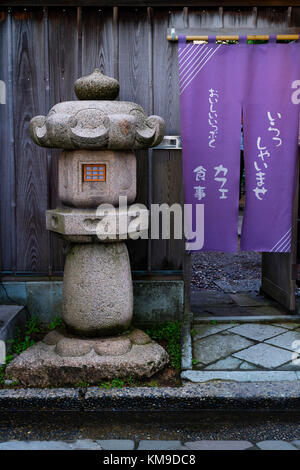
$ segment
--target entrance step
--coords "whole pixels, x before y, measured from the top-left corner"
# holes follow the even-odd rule
[[[0,339],[6,343],[8,340],[13,338],[16,332],[17,327],[23,332],[27,318],[27,314],[26,310],[23,306],[15,305],[0,305]]]

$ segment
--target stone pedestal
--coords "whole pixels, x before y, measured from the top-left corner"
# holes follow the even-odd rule
[[[104,380],[129,377],[137,378],[150,377],[161,369],[168,361],[168,355],[162,347],[153,341],[142,330],[132,329],[122,335],[104,338],[83,339],[70,334],[63,329],[50,333],[41,341],[18,356],[7,368],[7,377],[11,377],[14,381],[18,380],[22,385],[39,387],[52,386],[72,385],[82,382],[90,384],[96,384]]]
[[[132,321],[133,301],[131,272],[126,243],[111,243],[107,244],[97,243],[87,244],[73,244],[70,248],[65,262],[63,292],[63,319],[69,330],[81,336],[104,336],[122,333],[128,329]]]

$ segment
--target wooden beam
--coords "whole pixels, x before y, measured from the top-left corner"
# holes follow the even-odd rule
[[[4,0],[0,2],[2,7],[11,7],[50,6],[95,6],[99,7],[120,6],[136,6],[159,7],[168,6],[166,7],[188,6],[193,7],[197,6],[206,7],[237,7],[241,8],[254,6],[273,7],[293,7],[300,6],[300,0],[248,0],[247,5],[241,0],[222,0],[216,1],[208,0],[204,1],[198,0],[146,0],[110,0],[109,2],[106,0],[24,0]]]

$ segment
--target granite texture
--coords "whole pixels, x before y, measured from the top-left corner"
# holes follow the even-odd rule
[[[268,370],[233,370],[228,371],[222,370],[186,370],[181,373],[181,378],[195,383],[203,383],[211,381],[217,381],[248,382],[248,383],[252,382],[287,381],[296,382],[300,379],[297,371]]]
[[[244,360],[258,366],[268,369],[274,369],[287,363],[291,361],[292,357],[292,353],[286,350],[279,348],[274,347],[270,345],[264,343],[260,343],[242,351],[237,352],[232,355],[235,357]]]
[[[133,312],[133,297],[131,271],[127,248],[124,243],[104,244],[73,244],[68,253],[65,264],[63,290],[63,300],[62,317],[69,330],[84,336],[102,336],[116,334],[127,330],[131,323]]]
[[[105,203],[119,206],[119,197],[123,196],[127,198],[127,203],[130,204],[135,200],[136,194],[136,158],[134,153],[130,151],[94,150],[63,151],[59,157],[58,183],[59,181],[59,197],[62,203],[68,206],[75,207],[88,208],[97,207],[101,204]],[[91,165],[97,164],[105,165],[105,181],[83,181],[84,165]]]
[[[240,350],[251,346],[253,342],[245,338],[230,333],[226,331],[222,331],[217,334],[212,335],[202,338],[194,340],[193,345],[193,357],[201,363],[208,365],[211,363],[230,355]]]
[[[93,72],[89,75],[80,78],[76,80],[74,84],[74,88],[77,98],[81,100],[114,100],[117,96],[119,92],[119,82],[115,79],[102,74],[98,68],[95,68]]]
[[[69,101],[56,104],[46,116],[39,115],[31,119],[30,124],[31,136],[35,143],[44,147],[62,148],[67,150],[84,149],[92,149],[96,150],[105,149],[123,150],[148,148],[157,145],[162,141],[165,131],[165,121],[160,117],[155,115],[148,117],[140,105],[131,102],[86,100],[84,101]]]

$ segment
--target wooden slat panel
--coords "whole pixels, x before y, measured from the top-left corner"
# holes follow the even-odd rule
[[[170,13],[166,10],[155,10],[153,15],[154,21],[154,55],[153,70],[154,92],[154,112],[164,118],[166,122],[166,135],[178,135],[180,132],[179,93],[179,87],[177,53],[177,44],[166,41],[166,34],[167,28],[172,27],[184,28],[184,18],[182,10],[176,10]]]
[[[151,95],[149,86],[151,83],[151,72],[149,69],[149,39],[151,42],[151,25],[146,8],[136,9],[119,9],[119,70],[120,92],[120,100],[133,101],[141,105],[147,113],[151,113]],[[136,152],[137,162],[137,193],[136,202],[148,205],[148,168],[147,151]],[[128,245],[131,262],[133,269],[144,270],[147,268],[147,241],[139,239],[135,241],[129,241]]]
[[[256,14],[252,7],[245,8],[235,9],[227,7],[228,8],[224,8],[223,15],[223,24],[224,28],[234,28],[238,29],[249,28],[256,28]]]
[[[257,27],[262,28],[266,27],[269,29],[274,27],[274,34],[280,28],[288,27],[289,23],[288,16],[288,7],[270,8],[259,7],[257,13]]]
[[[49,255],[48,250],[48,236],[45,226],[45,211],[47,207],[47,169],[46,150],[41,148],[34,144],[30,137],[29,128],[30,119],[34,116],[45,112],[45,90],[44,73],[45,69],[44,58],[44,32],[43,11],[40,9],[35,11],[15,11],[13,15],[12,29],[13,43],[14,108],[15,157],[16,165],[16,231],[17,253],[17,270],[25,270],[37,272],[47,272]]]
[[[211,8],[189,8],[188,13],[188,27],[190,28],[213,29],[222,27],[222,17],[221,13],[218,8],[215,7]]]
[[[165,41],[165,32],[168,27],[184,27],[186,19],[185,12],[181,9],[170,12],[162,10],[154,10],[154,52],[153,73],[154,95],[154,113],[162,116],[166,122],[166,135],[180,135],[179,87],[177,53],[177,45]],[[182,202],[183,198],[182,185],[182,174],[181,153],[177,151],[154,151],[153,158],[153,202],[158,204],[165,203],[171,204],[175,202]],[[183,244],[181,240],[160,240],[152,240],[152,269],[180,269],[182,266]]]
[[[292,9],[291,7],[290,18],[290,26],[293,27],[300,27],[300,7],[293,7]]]
[[[78,77],[78,41],[77,18],[77,8],[58,8],[49,10],[49,59],[50,91],[50,107],[59,102],[77,99],[74,90],[74,82]],[[58,234],[51,233],[52,243],[51,264],[54,272],[59,272],[63,271],[65,257],[67,249],[67,245]],[[51,166],[50,185],[51,189],[50,202],[50,207],[54,208],[62,205],[58,197],[58,157],[60,150],[51,150],[52,159]]]
[[[82,71],[83,75],[90,74],[96,66],[103,73],[110,76],[114,76],[114,50],[113,45],[114,41],[113,32],[113,8],[104,9],[98,8],[82,8]]]
[[[12,138],[13,126],[13,118],[12,114],[13,100],[11,87],[9,81],[13,77],[10,68],[11,40],[11,23],[7,13],[1,10],[0,15],[0,66],[1,96],[2,100],[0,104],[0,222],[0,261],[1,271],[10,270],[14,264],[13,255],[14,225],[13,227],[14,217],[14,151]]]
[[[175,203],[183,204],[183,188],[181,151],[168,151],[156,150],[153,155],[153,203],[160,204],[166,203],[170,206]],[[183,240],[176,240],[171,236],[171,240],[165,240],[161,239],[152,241],[152,269],[182,269],[182,260],[184,248],[183,244]],[[171,235],[173,232],[173,228],[171,228]]]

